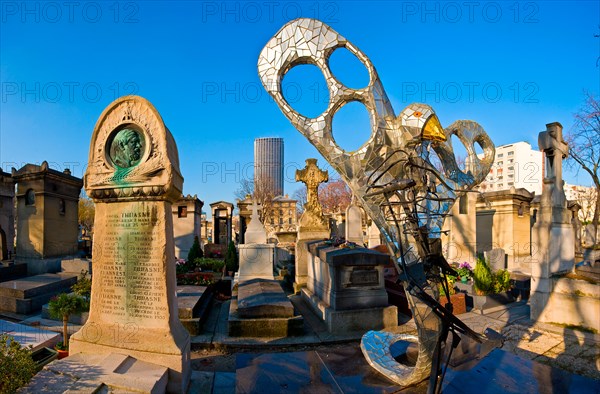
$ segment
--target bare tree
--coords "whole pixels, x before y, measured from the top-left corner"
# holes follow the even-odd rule
[[[575,201],[580,205],[579,216],[581,223],[585,225],[592,223],[594,208],[596,203],[597,197],[597,189],[592,187],[577,187],[576,192],[575,190],[576,196]]]
[[[345,182],[341,179],[337,178],[326,183],[322,183],[319,187],[319,200],[323,208],[323,213],[333,213],[344,212],[351,202],[352,196],[352,192]]]
[[[318,195],[324,214],[328,214],[344,212],[351,202],[352,197],[352,193],[350,189],[342,179],[338,178],[334,178],[325,183],[320,183],[319,188]],[[304,210],[304,206],[307,201],[307,194],[306,187],[304,186],[294,191],[293,198],[298,201],[297,206],[298,215],[302,214]]]
[[[79,224],[88,232],[89,232],[93,229],[95,213],[95,205],[91,199],[89,198],[82,192],[79,199],[78,206],[78,220]]]
[[[274,194],[270,187],[271,183],[264,179],[257,184],[254,181],[246,179],[242,179],[240,186],[234,193],[235,197],[241,200],[245,199],[249,196],[259,204],[262,209],[259,212],[260,220],[265,224],[271,223],[272,214]]]
[[[600,166],[600,101],[590,93],[586,93],[585,103],[577,114],[575,114],[575,121],[574,125],[566,139],[569,145],[569,157],[567,162],[571,166],[577,168],[577,170],[582,169],[590,175],[596,190],[596,196],[594,204],[594,210],[591,222],[594,229],[594,244],[599,243],[597,238],[600,210],[600,180],[598,171]]]
[[[298,217],[304,212],[304,205],[306,204],[307,200],[307,194],[306,187],[301,187],[294,192],[292,197],[296,200],[297,200],[297,205],[296,209]]]
[[[248,195],[252,196],[254,192],[254,184],[252,180],[246,179],[245,178],[240,181],[239,187],[234,193],[234,195],[237,199],[242,200],[246,199]]]

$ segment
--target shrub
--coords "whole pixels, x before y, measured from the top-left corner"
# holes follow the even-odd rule
[[[474,283],[475,291],[477,295],[484,295],[493,292],[494,286],[494,276],[491,271],[490,267],[484,259],[478,259],[473,274]]]
[[[452,295],[456,294],[456,289],[455,291],[454,285],[456,281],[456,277],[447,274],[448,288],[450,295]],[[445,292],[444,288],[440,282],[438,285],[439,295],[442,296],[446,296],[446,292]],[[443,281],[443,277],[441,280]]]
[[[184,274],[190,271],[190,265],[183,259],[177,259],[176,262],[176,273],[179,274]]]
[[[1,333],[0,338],[0,393],[15,393],[21,387],[26,385],[35,374],[37,369],[36,365],[31,356],[31,349],[24,347],[7,334]]]
[[[500,270],[494,273],[491,270],[486,260],[478,259],[473,275],[476,295],[484,295],[505,292],[511,289],[512,285],[511,282],[510,273],[506,270]]]
[[[89,311],[89,302],[91,295],[91,291],[92,283],[91,279],[87,278],[87,271],[82,270],[79,278],[76,284],[71,287],[71,290],[76,294],[84,298],[86,302],[85,301],[84,307],[86,311]]]
[[[188,256],[187,261],[189,262],[193,262],[197,259],[203,257],[203,253],[199,242],[198,236],[194,236],[194,240],[193,244],[188,253]]]
[[[230,241],[225,259],[225,263],[228,271],[237,271],[238,269],[238,258],[234,242]]]
[[[508,291],[511,287],[511,282],[510,273],[506,270],[498,270],[494,275],[494,293],[499,293]]]
[[[203,271],[211,271],[220,272],[225,264],[224,260],[219,259],[209,258],[197,258],[194,262],[194,266],[199,268]]]

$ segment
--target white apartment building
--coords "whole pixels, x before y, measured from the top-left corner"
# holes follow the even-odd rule
[[[530,144],[526,142],[517,142],[512,144],[504,145],[496,147],[495,158],[494,163],[486,179],[481,183],[480,190],[484,192],[504,190],[508,190],[512,187],[518,188],[522,188],[541,196],[544,170],[543,152],[532,149]]]
[[[589,223],[592,219],[594,214],[596,197],[597,195],[596,189],[593,187],[574,185],[565,182],[564,187],[565,195],[568,201],[576,201],[581,207],[579,214],[579,219],[585,223]]]

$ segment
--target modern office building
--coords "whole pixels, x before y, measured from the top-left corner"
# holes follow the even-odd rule
[[[526,142],[517,142],[512,144],[504,145],[496,147],[495,160],[490,172],[486,178],[481,184],[480,189],[483,192],[505,190],[509,190],[513,187],[517,188],[522,188],[541,196],[544,171],[544,167],[543,152],[532,149],[531,145]]]
[[[283,169],[284,159],[284,143],[283,138],[275,137],[269,137],[265,138],[257,138],[254,142],[254,184],[255,188],[261,188],[270,190],[274,197],[283,195],[284,185],[284,173]]]

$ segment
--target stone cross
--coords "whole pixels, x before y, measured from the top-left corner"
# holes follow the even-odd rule
[[[251,219],[252,221],[257,220],[259,220],[259,215],[258,211],[263,209],[261,208],[263,207],[259,207],[256,201],[257,200],[253,200],[251,207],[251,211],[252,211],[251,215]]]
[[[563,140],[562,131],[562,125],[557,122],[546,124],[547,130],[539,133],[538,140],[539,147],[544,153],[546,170],[544,183],[553,183],[557,191],[563,192],[562,167],[562,162],[568,155],[568,144]],[[561,199],[553,194],[553,205],[563,205]]]
[[[267,235],[266,230],[263,224],[260,220],[258,212],[263,207],[259,207],[256,201],[257,200],[253,200],[251,207],[252,211],[250,221],[246,230],[244,234],[244,239],[246,244],[266,244],[267,239]]]
[[[318,188],[321,183],[328,181],[328,171],[319,169],[317,165],[317,159],[311,158],[306,159],[306,167],[300,170],[296,170],[295,179],[304,183],[307,188],[307,201],[304,206],[305,210],[309,214],[303,216],[305,224],[309,225],[312,224],[326,224],[322,214],[322,208],[318,198]],[[301,217],[301,225],[304,223]]]

